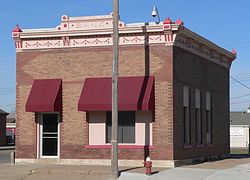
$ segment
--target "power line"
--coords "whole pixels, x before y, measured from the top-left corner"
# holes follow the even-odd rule
[[[15,95],[17,93],[13,92],[12,93],[10,92],[8,93],[0,93],[0,97],[2,95],[13,95],[11,94]]]
[[[241,82],[249,82],[250,80],[250,79],[246,80],[241,80]],[[233,81],[235,82],[231,82],[231,84],[236,84],[238,82]]]
[[[234,78],[238,78],[236,79],[240,81],[245,81],[250,79],[250,74],[240,74],[238,75],[233,75]]]
[[[0,88],[0,95],[5,95],[12,94],[16,94],[16,88],[14,87],[10,87],[6,88]]]
[[[236,79],[231,76],[229,77],[241,85],[250,90],[250,87],[240,82],[240,81]]]
[[[0,88],[0,92],[2,90],[15,90],[17,88],[15,87],[7,87],[5,88]]]
[[[242,76],[249,75],[250,77],[250,73],[244,73],[240,74],[235,74],[231,76],[237,77],[238,76]]]
[[[244,97],[249,96],[250,94],[246,94],[242,95],[230,98],[231,99],[236,99]]]
[[[14,88],[12,89],[0,89],[0,93],[2,91],[15,91],[17,89]]]
[[[250,100],[246,101],[235,102],[229,103],[232,105],[239,104],[243,104],[250,103]]]
[[[6,104],[4,105],[0,105],[0,107],[4,107],[17,105],[15,104]]]

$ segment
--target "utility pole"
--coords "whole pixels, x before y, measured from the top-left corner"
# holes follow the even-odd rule
[[[119,0],[113,0],[113,56],[112,77],[112,134],[111,143],[112,147],[111,154],[111,158],[112,178],[114,180],[118,179],[118,144],[117,140],[118,128],[118,61],[119,51],[118,47],[119,43],[119,28],[118,24],[119,20]]]

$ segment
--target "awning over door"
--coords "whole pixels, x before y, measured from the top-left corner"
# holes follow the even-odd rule
[[[38,80],[34,80],[28,99],[26,103],[26,111],[31,112],[52,112],[61,111],[62,109],[62,80],[60,79],[40,79]]]
[[[127,111],[148,110],[154,110],[154,77],[142,77],[119,77],[118,84],[118,109],[121,111]],[[78,110],[83,111],[111,111],[112,107],[112,79],[107,77],[103,77],[99,78],[86,78],[79,101],[78,106]]]

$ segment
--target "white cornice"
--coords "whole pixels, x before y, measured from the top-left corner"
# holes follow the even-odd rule
[[[113,32],[112,25],[112,15],[102,16],[78,17],[70,17],[63,15],[61,18],[61,24],[55,28],[39,29],[32,29],[22,30],[22,32],[13,31],[12,35],[15,41],[16,49],[19,52],[25,50],[31,50],[61,48],[87,47],[106,46],[112,46],[112,36]],[[175,45],[201,56],[225,67],[230,67],[231,62],[237,57],[232,53],[220,47],[208,40],[186,28],[182,24],[178,24],[148,23],[140,23],[126,24],[120,21],[119,23],[120,27],[119,29],[120,37],[120,45],[142,45],[146,43],[151,44],[165,44],[166,46]]]
[[[73,30],[57,31],[54,29],[50,31],[33,31],[33,32],[30,30],[26,31],[24,30],[19,34],[19,38],[21,39],[36,38],[50,38],[57,37],[70,36],[68,37],[77,36],[93,36],[108,35],[112,35],[113,33],[113,29],[111,28],[108,28],[104,29],[92,29],[91,31],[89,30]],[[155,26],[149,26],[145,25],[147,26],[130,26],[122,28],[119,29],[119,34],[123,35],[125,34],[144,33],[158,33],[163,32],[162,26],[157,25]]]

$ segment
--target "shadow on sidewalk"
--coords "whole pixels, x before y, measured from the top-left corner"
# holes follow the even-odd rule
[[[248,154],[231,154],[230,157],[230,159],[241,159],[250,158],[250,155]]]
[[[121,173],[126,172],[130,172],[141,173],[145,173],[146,170],[145,167],[135,167],[131,168],[125,168],[119,171],[119,175],[120,177]],[[152,170],[152,175],[155,174],[159,173],[159,171],[157,170],[153,171],[153,168]]]

